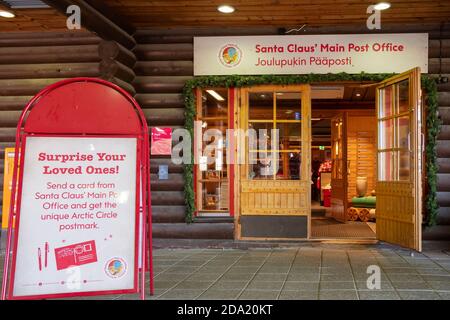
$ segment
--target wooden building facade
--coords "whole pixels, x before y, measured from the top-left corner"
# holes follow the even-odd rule
[[[85,30],[77,31],[61,30],[51,31],[40,31],[38,25],[31,26],[32,31],[18,31],[24,27],[13,28],[9,25],[0,35],[0,158],[4,159],[4,148],[13,146],[15,127],[21,111],[28,100],[42,88],[61,79],[81,76],[86,77],[98,77],[111,81],[133,94],[145,113],[149,126],[180,128],[185,124],[185,103],[182,93],[185,82],[193,78],[193,37],[198,36],[275,35],[284,34],[286,30],[276,25],[251,24],[235,27],[232,22],[225,27],[215,23],[208,24],[208,18],[194,20],[190,26],[165,25],[157,19],[151,26],[141,23],[145,11],[135,19],[130,17],[126,24],[116,15],[109,14],[115,11],[88,10],[89,16],[86,20]],[[172,164],[170,157],[158,156],[151,159],[153,222],[153,234],[156,239],[172,239],[185,239],[180,242],[188,245],[190,239],[202,239],[210,241],[236,238],[235,220],[233,216],[225,217],[196,217],[193,223],[185,223],[186,211],[184,188],[183,166]],[[450,77],[450,23],[445,21],[448,17],[441,17],[441,22],[434,22],[430,19],[414,22],[397,23],[393,20],[383,24],[382,31],[369,31],[364,24],[339,24],[334,20],[323,26],[309,26],[295,34],[351,34],[375,32],[386,33],[429,33],[429,75],[437,77]],[[423,239],[450,240],[450,83],[441,81],[438,85],[439,114],[442,124],[437,143],[438,177],[437,193],[439,208],[436,226],[424,228]],[[159,180],[157,175],[160,164],[168,165],[170,177],[166,180]],[[44,1],[60,11],[71,1]],[[3,174],[3,159],[0,170]],[[126,15],[132,11],[122,11]],[[238,18],[235,23],[240,25]],[[96,4],[102,1],[92,1]]]

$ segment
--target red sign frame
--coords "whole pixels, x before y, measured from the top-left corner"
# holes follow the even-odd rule
[[[11,198],[15,200],[17,184],[17,206],[12,200],[10,207],[5,260],[2,287],[1,299],[36,299],[133,293],[139,292],[141,299],[145,299],[145,272],[150,271],[150,295],[154,292],[152,248],[151,196],[150,187],[150,155],[148,127],[144,113],[134,98],[129,95],[126,91],[111,83],[97,78],[74,78],[61,81],[49,86],[38,93],[25,107],[19,119],[16,132],[16,143]],[[136,167],[135,242],[134,285],[132,289],[81,292],[20,296],[13,296],[18,238],[20,222],[20,209],[23,181],[23,171],[17,168],[23,168],[26,151],[26,139],[30,136],[36,137],[121,138],[136,138]],[[139,269],[139,244],[140,232],[146,236],[141,237],[141,266]],[[15,216],[16,231],[13,236],[12,225]],[[10,266],[10,255],[12,247],[12,266]],[[67,92],[72,93],[73,97],[68,97],[66,102]],[[95,109],[91,106],[97,101]],[[142,225],[140,218],[142,214]],[[149,228],[147,233],[147,223]]]

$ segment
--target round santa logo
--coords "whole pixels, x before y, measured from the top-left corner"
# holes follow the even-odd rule
[[[219,61],[225,66],[230,68],[233,67],[238,66],[241,61],[242,56],[242,52],[238,46],[234,44],[227,44],[220,49],[219,56]]]

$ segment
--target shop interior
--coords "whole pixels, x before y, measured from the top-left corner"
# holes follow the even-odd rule
[[[376,127],[375,104],[375,85],[346,84],[318,85],[312,87],[312,115],[311,172],[311,238],[354,239],[376,239],[376,217],[375,213],[376,195],[375,191],[376,175]]]
[[[311,237],[318,239],[376,239],[375,199],[376,159],[376,137],[375,84],[349,83],[312,84],[311,90]],[[258,92],[249,94],[248,127],[256,130],[267,129],[267,159],[261,159],[260,153],[254,151],[261,150],[261,146],[249,147],[249,160],[254,153],[257,161],[249,161],[247,172],[249,180],[300,180],[300,173],[302,148],[301,143],[302,120],[300,107],[301,103],[300,94],[295,92]],[[196,193],[198,214],[204,216],[229,216],[229,174],[230,167],[226,162],[226,153],[217,156],[224,161],[207,162],[207,157],[201,157],[196,172]],[[202,121],[202,133],[209,129],[216,129],[224,135],[229,125],[229,105],[227,88],[202,91],[197,111],[197,120]],[[279,146],[271,146],[270,129],[279,128]],[[278,166],[274,171],[270,171],[271,149],[277,149]],[[203,142],[202,148],[214,141],[213,137],[207,142]],[[220,145],[226,146],[226,141],[215,141]],[[277,107],[273,110],[274,100]]]

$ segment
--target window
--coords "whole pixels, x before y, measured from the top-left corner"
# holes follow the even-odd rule
[[[410,122],[412,109],[410,103],[409,86],[410,88],[409,79],[406,79],[398,83],[379,89],[378,122],[378,143],[379,147],[378,154],[378,161],[379,179],[382,181],[410,181],[411,133]]]
[[[250,134],[248,149],[248,179],[285,180],[301,180],[300,170],[301,166],[301,133],[302,129],[301,108],[301,92],[269,91],[265,92],[261,92],[249,92],[248,99],[248,127]]]
[[[197,185],[196,193],[197,203],[197,210],[200,212],[228,212],[229,208],[229,176],[228,174],[229,166],[226,161],[226,131],[228,128],[228,113],[229,107],[228,90],[225,88],[213,88],[199,91],[197,110],[197,121],[201,121],[201,136],[194,139],[201,139],[201,154],[198,155],[199,162],[196,173]]]

